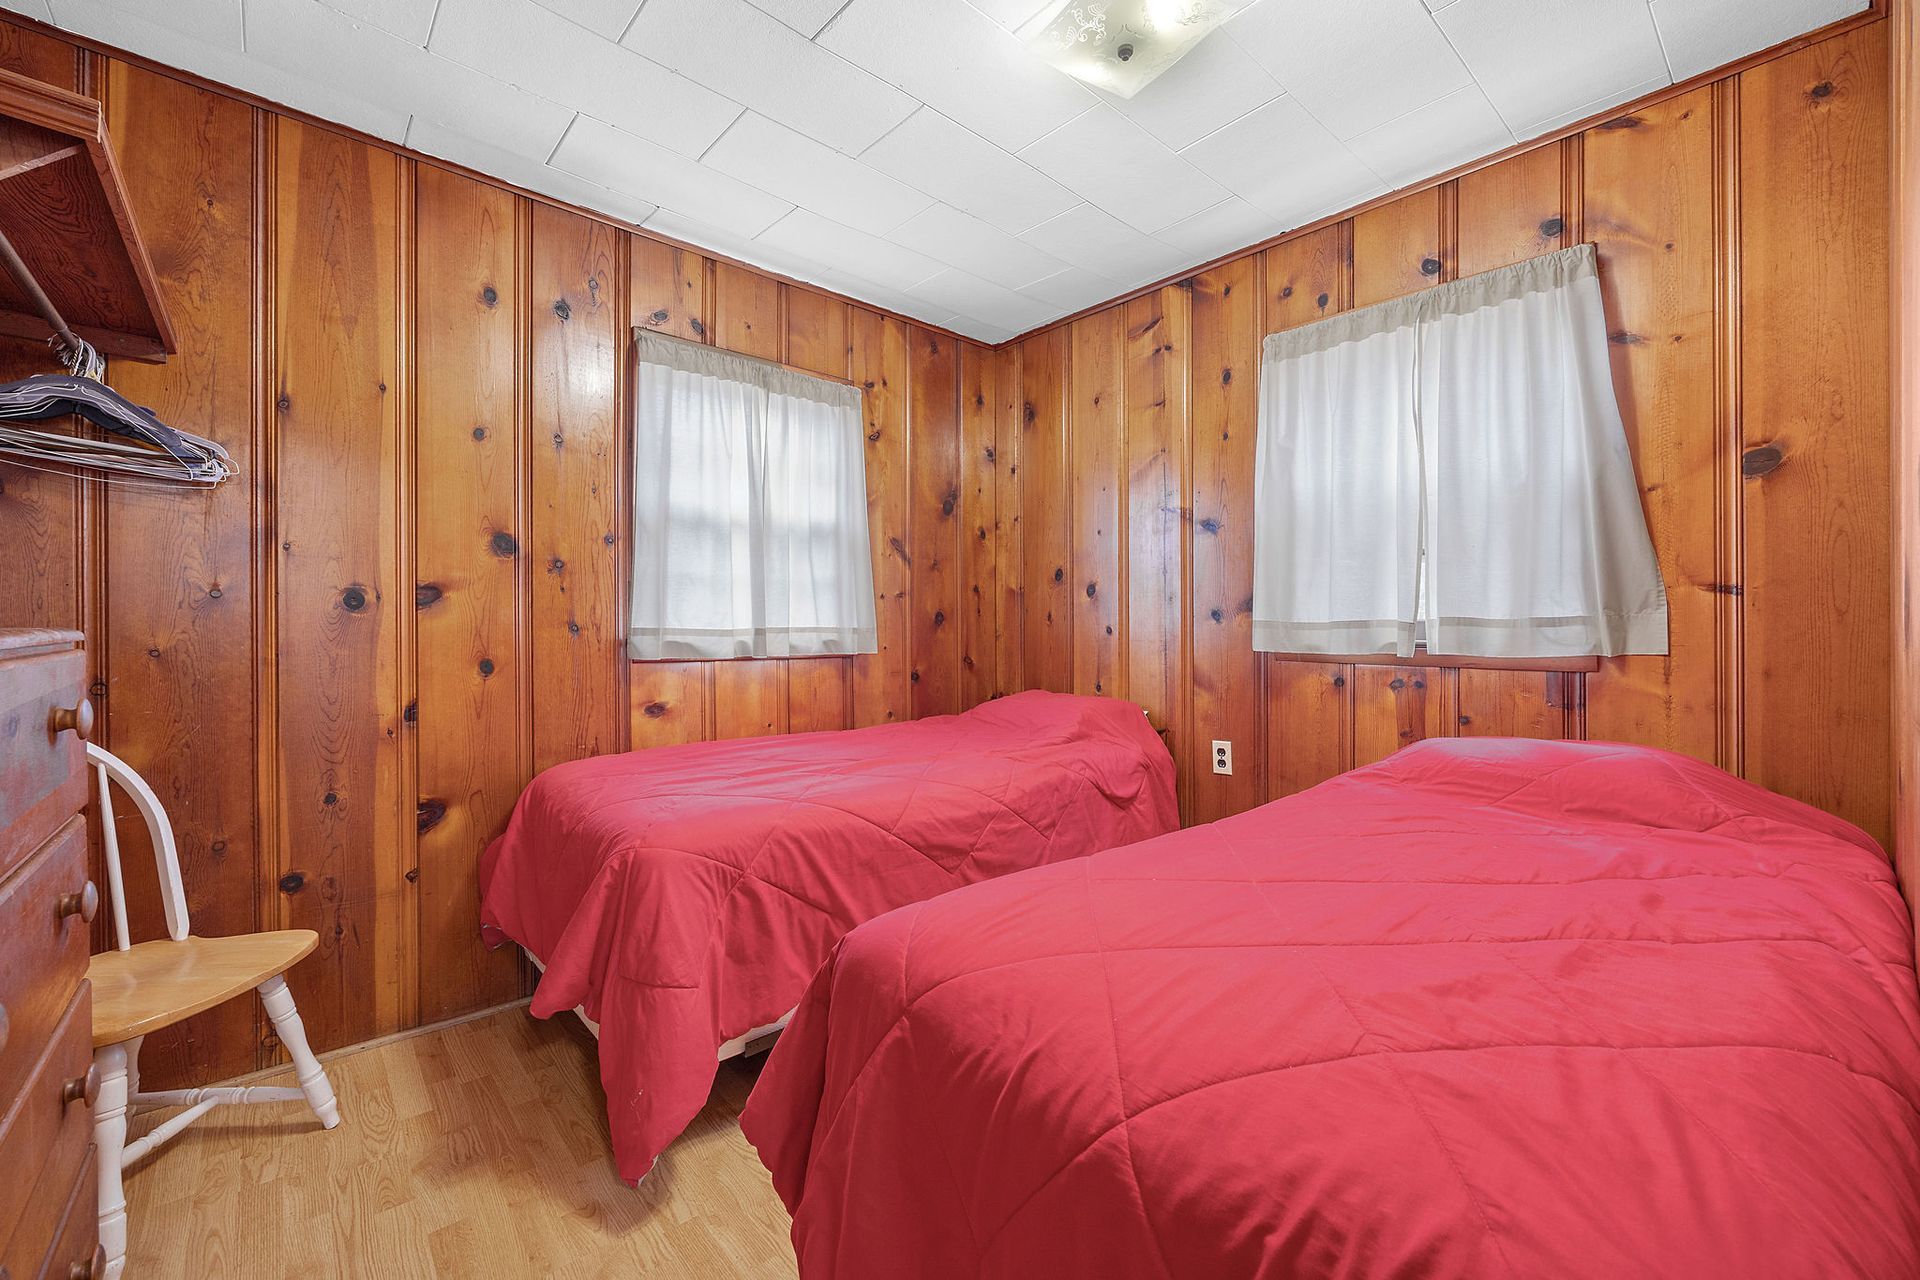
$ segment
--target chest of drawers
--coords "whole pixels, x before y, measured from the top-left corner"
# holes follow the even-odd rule
[[[90,930],[100,897],[88,878],[88,843],[83,813],[87,800],[84,739],[92,730],[93,711],[85,698],[85,661],[78,632],[0,628],[0,1280],[88,1280],[99,1276],[91,1107],[98,1088],[92,1064],[90,994],[86,980]]]

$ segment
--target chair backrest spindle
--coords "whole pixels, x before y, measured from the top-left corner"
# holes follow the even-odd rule
[[[128,764],[91,742],[87,746],[88,760],[94,765],[99,794],[99,810],[118,950],[127,950],[132,945],[126,918],[126,900],[110,784],[117,783],[129,795],[145,822],[151,839],[169,937],[178,942],[187,938],[190,927],[182,874],[172,828],[156,794]]]

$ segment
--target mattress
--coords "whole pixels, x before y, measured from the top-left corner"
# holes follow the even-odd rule
[[[1909,919],[1883,853],[1857,828],[1686,758],[1613,744],[1429,741],[1304,793],[1211,825],[968,888],[888,914],[849,933],[815,979],[759,1080],[742,1122],[794,1216],[793,1237],[805,1280],[882,1276],[947,1277],[1911,1277],[1920,1274],[1920,1020]]]
[[[481,865],[482,927],[490,944],[519,943],[545,965],[531,1008],[541,1017],[577,1008],[598,1026],[600,1067],[620,1175],[636,1182],[707,1101],[721,1044],[788,1012],[843,932],[883,912],[966,884],[1158,835],[1177,826],[1172,760],[1138,706],[1113,700],[1028,691],[959,714],[854,730],[665,747],[562,764],[535,777]]]

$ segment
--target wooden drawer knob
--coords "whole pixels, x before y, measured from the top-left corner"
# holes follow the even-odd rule
[[[67,1280],[103,1280],[106,1270],[106,1257],[103,1245],[96,1244],[90,1257],[83,1261],[77,1261],[70,1264],[67,1271]]]
[[[82,741],[89,740],[94,727],[95,715],[90,699],[83,698],[74,708],[53,708],[49,718],[51,731],[56,734],[70,730]]]
[[[90,1065],[85,1074],[65,1081],[62,1088],[62,1106],[70,1105],[76,1101],[83,1101],[90,1110],[97,1102],[100,1086],[100,1077],[97,1065]]]
[[[62,919],[78,914],[83,922],[90,924],[96,916],[99,904],[99,895],[96,887],[89,879],[80,891],[64,893],[59,897],[56,914]]]

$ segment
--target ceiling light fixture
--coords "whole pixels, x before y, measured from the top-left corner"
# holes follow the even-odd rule
[[[1018,31],[1019,37],[1055,67],[1069,75],[1122,98],[1131,98],[1250,0],[1054,0]]]

